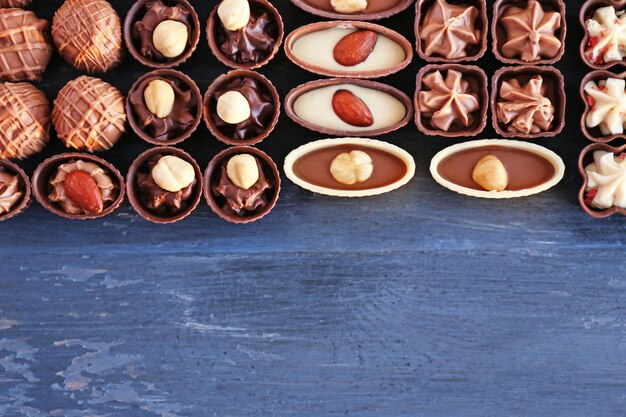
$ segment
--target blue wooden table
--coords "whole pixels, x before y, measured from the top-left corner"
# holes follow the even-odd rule
[[[111,416],[137,417],[276,416],[482,416],[626,416],[626,223],[623,217],[592,221],[577,205],[576,195],[580,182],[574,163],[585,142],[577,127],[582,107],[576,91],[586,71],[576,53],[583,34],[576,18],[581,1],[567,1],[569,32],[566,57],[557,65],[567,77],[568,123],[562,136],[536,141],[558,152],[568,165],[565,179],[558,187],[543,194],[517,201],[485,201],[458,196],[436,185],[427,172],[430,158],[453,140],[420,136],[413,124],[384,138],[412,152],[419,168],[409,186],[387,195],[355,201],[317,196],[296,187],[286,180],[277,208],[260,223],[236,227],[215,217],[204,204],[187,220],[165,228],[145,222],[126,204],[115,214],[99,221],[75,222],[59,219],[35,204],[26,214],[0,225],[0,415],[4,417]],[[282,117],[276,132],[259,147],[271,154],[279,164],[291,149],[321,136],[304,130]],[[193,59],[181,67],[205,89],[213,78],[225,71],[202,42]],[[279,86],[280,93],[315,77],[296,68],[281,54],[263,72]],[[125,171],[134,157],[149,146],[130,134],[103,156]],[[203,126],[184,146],[204,166],[222,147]],[[62,84],[77,75],[57,55],[41,87],[52,99]],[[103,77],[126,92],[134,80],[147,71],[128,57],[121,68]],[[284,0],[274,1],[285,18],[288,31],[315,19]],[[384,81],[413,94],[415,74],[423,63],[415,60],[409,69]],[[412,9],[384,22],[412,39]],[[50,19],[60,0],[35,0],[33,9]],[[38,162],[63,149],[55,138],[46,153],[22,164],[30,174]],[[193,1],[203,21],[217,1]],[[480,63],[491,74],[498,67],[490,53]],[[130,0],[112,1],[123,17]],[[489,127],[480,137],[495,136]]]

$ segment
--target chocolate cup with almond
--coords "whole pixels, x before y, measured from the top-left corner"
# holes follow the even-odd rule
[[[592,81],[597,82],[606,80],[609,78],[626,79],[626,71],[620,74],[616,74],[606,70],[595,70],[586,75],[583,79],[580,86],[580,95],[585,105],[585,109],[581,117],[580,126],[583,133],[590,141],[598,143],[607,143],[617,139],[626,139],[626,133],[606,135],[602,133],[599,127],[589,128],[586,123],[586,119],[592,108],[587,94],[584,89],[586,84]]]
[[[140,154],[132,163],[128,171],[126,179],[126,189],[129,201],[134,210],[142,217],[151,222],[159,224],[170,224],[178,222],[190,215],[197,207],[201,199],[203,184],[203,180],[202,173],[198,164],[189,154],[182,150],[174,147],[166,146],[162,146],[152,148]],[[195,173],[195,182],[193,183],[191,196],[185,202],[186,207],[174,214],[167,216],[161,215],[150,208],[146,207],[141,197],[141,191],[138,182],[138,174],[145,170],[150,169],[146,166],[149,160],[158,155],[167,156],[169,155],[181,158],[192,165]]]
[[[580,45],[580,54],[581,58],[586,65],[597,70],[605,70],[615,66],[622,66],[626,67],[626,60],[623,59],[618,61],[602,62],[601,63],[592,61],[590,57],[586,53],[587,48],[591,38],[586,26],[586,21],[592,18],[597,9],[609,6],[613,6],[617,12],[626,10],[626,0],[587,0],[580,9],[579,17],[580,23],[583,29],[584,33],[583,39]]]
[[[552,58],[542,58],[531,61],[525,61],[520,58],[508,58],[503,55],[502,48],[507,40],[507,34],[505,29],[500,20],[506,9],[512,6],[519,7],[525,7],[527,0],[521,2],[518,0],[497,0],[494,6],[494,14],[497,18],[492,19],[491,25],[492,41],[492,51],[496,59],[506,64],[521,65],[552,65],[559,61],[562,57],[565,51],[565,43],[567,30],[566,13],[566,6],[564,0],[538,0],[545,12],[557,12],[561,17],[561,27],[555,31],[555,35],[561,43],[558,53]]]
[[[124,20],[124,40],[127,48],[135,59],[143,65],[154,68],[170,68],[175,67],[185,62],[194,53],[200,38],[200,24],[197,13],[188,0],[161,0],[167,7],[176,6],[180,7],[189,13],[191,30],[189,34],[187,45],[184,52],[180,55],[174,58],[153,59],[142,54],[142,40],[136,34],[134,28],[135,24],[143,19],[146,13],[146,5],[154,0],[137,0],[130,8]],[[149,22],[156,27],[162,21],[167,20],[168,16],[164,14],[163,19]],[[153,50],[152,38],[148,40],[150,44],[149,48]]]
[[[246,146],[234,146],[226,149],[217,154],[210,162],[206,169],[204,177],[204,196],[211,210],[221,218],[229,222],[239,224],[244,224],[257,221],[264,217],[274,208],[279,197],[281,186],[281,178],[277,167],[271,157],[264,152],[254,147]],[[220,183],[222,172],[222,166],[227,163],[230,158],[241,154],[249,154],[253,156],[258,160],[264,175],[271,187],[265,191],[265,195],[267,202],[265,206],[253,212],[247,213],[243,217],[232,213],[226,212],[224,208],[226,201],[225,197],[214,192],[214,188]]]
[[[254,13],[254,8],[258,8],[268,12],[275,23],[274,33],[268,33],[275,41],[272,49],[261,59],[254,62],[240,63],[228,57],[220,48],[217,31],[220,29],[222,24],[217,13],[220,1],[212,11],[208,20],[206,30],[206,34],[209,47],[216,58],[225,65],[235,69],[255,69],[264,66],[273,59],[280,49],[284,36],[284,24],[281,16],[277,9],[267,0],[249,0],[252,12]],[[226,33],[238,34],[241,30],[237,31],[229,31]],[[255,39],[251,39],[247,42],[253,43]]]
[[[31,180],[33,195],[40,204],[49,211],[61,217],[74,220],[84,220],[100,218],[108,215],[118,209],[124,199],[125,193],[125,188],[124,179],[120,172],[111,164],[103,159],[88,153],[65,153],[57,155],[45,160],[36,168]],[[64,164],[79,160],[87,162],[94,163],[103,169],[116,187],[117,196],[114,201],[105,204],[104,209],[98,213],[73,214],[67,212],[58,204],[50,200],[49,195],[53,190],[50,182],[55,176],[59,167]]]
[[[453,137],[467,136],[468,137],[475,136],[482,132],[486,126],[487,122],[487,113],[489,105],[488,79],[485,73],[480,67],[469,65],[447,64],[441,64],[439,65],[428,65],[420,69],[416,78],[416,90],[414,99],[415,115],[415,122],[419,130],[423,133],[430,136]],[[420,109],[419,100],[419,93],[424,90],[423,80],[425,76],[441,70],[444,80],[448,70],[458,71],[469,84],[469,92],[477,94],[480,107],[474,114],[474,121],[470,126],[466,127],[457,124],[453,124],[448,131],[441,130],[432,125],[429,118],[425,116]]]
[[[475,27],[480,30],[480,40],[478,44],[468,45],[466,49],[467,56],[458,58],[447,58],[443,56],[430,56],[426,55],[423,44],[424,40],[421,33],[422,24],[429,8],[434,4],[435,0],[417,0],[416,5],[416,16],[414,25],[414,29],[416,38],[416,49],[418,56],[427,62],[432,63],[454,63],[475,61],[481,58],[487,50],[488,42],[489,21],[487,15],[487,7],[486,0],[462,0],[461,2],[455,1],[451,3],[456,4],[461,3],[468,6],[475,6],[479,12]]]
[[[31,185],[29,177],[26,174],[17,164],[5,159],[0,159],[0,168],[10,174],[18,176],[19,186],[19,191],[23,193],[19,200],[10,208],[8,212],[0,215],[0,222],[17,216],[23,213],[29,206],[31,202]]]
[[[565,123],[566,96],[563,76],[559,70],[553,67],[547,66],[519,66],[517,67],[504,67],[496,71],[492,77],[490,107],[491,105],[492,124],[497,134],[505,138],[514,138],[531,139],[549,137],[553,137],[559,134],[563,130]],[[508,132],[506,127],[499,119],[497,113],[497,105],[500,94],[500,88],[503,81],[508,81],[516,79],[524,86],[534,75],[540,75],[547,87],[546,96],[555,108],[552,126],[549,130],[535,133]]]
[[[280,113],[280,98],[276,89],[269,79],[254,71],[248,70],[232,70],[214,80],[205,93],[203,103],[203,112],[204,120],[208,128],[212,135],[222,142],[228,145],[254,145],[264,140],[274,129],[278,121]],[[267,117],[265,121],[264,129],[258,133],[244,139],[239,139],[230,134],[222,128],[215,122],[219,120],[217,109],[217,102],[216,93],[222,93],[228,91],[228,84],[239,79],[244,80],[251,79],[262,92],[259,96],[266,96],[273,105],[273,109],[272,114]],[[259,103],[250,103],[252,112]],[[236,125],[232,125],[233,129],[239,130]]]
[[[153,145],[172,145],[180,143],[189,138],[196,130],[202,118],[203,97],[195,82],[182,72],[170,69],[158,69],[144,75],[133,84],[126,98],[126,112],[129,123],[134,132],[142,139]],[[141,89],[145,90],[150,80],[169,80],[175,87],[175,94],[174,109],[166,118],[160,119],[149,111],[145,103]],[[191,114],[195,118],[193,122],[181,132],[168,139],[159,140],[147,132],[145,121],[139,116],[136,106],[141,107],[140,112],[144,114],[148,114],[148,118],[154,119],[154,123],[162,123],[172,129],[181,130],[178,125],[183,121],[175,119],[183,110],[186,115]],[[178,89],[184,93],[190,92],[190,103],[179,102],[180,98],[176,93]],[[133,103],[132,97],[138,94],[142,97],[139,104]]]
[[[621,215],[626,216],[626,208],[614,206],[604,210],[598,210],[588,205],[585,201],[585,195],[588,182],[589,179],[585,167],[593,161],[593,153],[596,151],[602,151],[611,152],[617,155],[626,152],[626,144],[618,147],[613,147],[605,143],[595,143],[589,145],[582,150],[579,156],[578,163],[579,172],[583,180],[583,183],[579,191],[578,196],[579,203],[582,209],[591,217],[599,219],[608,217],[616,213]]]

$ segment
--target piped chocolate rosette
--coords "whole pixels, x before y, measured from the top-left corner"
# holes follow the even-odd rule
[[[624,10],[617,10],[613,5],[597,8],[590,18],[586,19],[584,23],[587,33],[588,40],[581,51],[583,55],[584,60],[594,67],[617,62],[622,61],[626,55],[626,15]]]
[[[21,214],[29,205],[31,192],[30,182],[24,171],[15,164],[9,161],[0,159],[0,222]]]

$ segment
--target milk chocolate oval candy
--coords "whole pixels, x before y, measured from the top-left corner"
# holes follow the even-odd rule
[[[371,20],[376,20],[389,17],[401,12],[409,7],[414,0],[316,0],[291,0],[293,4],[310,13],[321,17],[333,19],[360,20],[358,21]]]

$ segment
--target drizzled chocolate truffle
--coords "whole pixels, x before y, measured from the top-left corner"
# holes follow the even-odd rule
[[[124,106],[124,98],[118,90],[109,84],[99,79],[86,76],[82,76],[67,83],[60,91],[54,103],[52,118],[57,135],[68,147],[91,152],[108,150],[118,141],[125,129],[126,116]]]
[[[228,149],[218,154],[210,163],[205,174],[205,196],[209,205],[214,212],[225,220],[235,223],[246,223],[258,220],[271,211],[277,200],[280,188],[280,179],[277,168],[269,156],[261,151],[250,147],[240,146]]]
[[[281,44],[284,33],[282,20],[276,9],[267,0],[223,0],[212,12],[207,25],[207,35],[210,48],[216,57],[223,63],[234,68],[257,68],[269,62],[277,52]]]
[[[207,91],[204,98],[204,115],[205,121],[211,133],[224,143],[231,144],[254,144],[259,142],[269,135],[277,122],[280,106],[278,95],[275,88],[267,78],[255,72],[246,70],[235,70],[221,76],[214,81]]]
[[[0,158],[19,159],[24,159],[34,154],[41,152],[49,141],[50,121],[50,105],[44,93],[28,83],[1,83],[0,88]]]
[[[40,19],[32,12],[14,8],[9,9],[0,9],[0,57],[0,80],[7,81],[36,81],[40,80],[50,60],[53,50],[48,21]]]
[[[28,178],[24,172],[15,164],[5,160],[0,160],[0,221],[13,217],[21,213],[28,207],[30,200],[30,186]]]
[[[173,144],[181,142],[190,136],[196,129],[202,117],[202,97],[198,88],[194,82],[183,73],[172,70],[156,70],[141,77],[132,87],[127,98],[127,113],[131,127],[143,139],[154,144]]]
[[[33,1],[31,0],[0,0],[0,7],[5,8],[22,8],[27,6]]]
[[[187,0],[139,0],[131,7],[124,24],[126,45],[133,56],[144,65],[156,68],[164,68],[176,66],[187,60],[194,51],[199,40],[199,21],[195,10]]]
[[[90,73],[98,73],[105,72],[117,66],[123,58],[122,43],[121,22],[119,17],[111,5],[106,0],[66,0],[55,14],[52,27],[52,36],[59,52],[64,59],[76,69]]]

